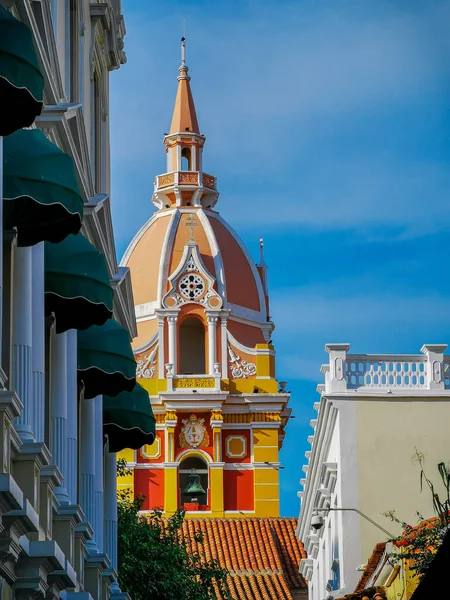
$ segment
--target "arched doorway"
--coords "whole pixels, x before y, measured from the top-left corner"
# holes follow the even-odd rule
[[[199,475],[202,488],[204,489],[206,493],[197,496],[197,500],[199,504],[204,506],[208,504],[208,489],[209,485],[208,466],[205,460],[196,456],[189,456],[180,462],[178,473],[181,507],[186,503],[191,502],[191,498],[183,495],[183,492],[186,487],[188,482],[188,478],[192,471]]]
[[[198,319],[194,317],[188,317],[180,324],[179,331],[179,362],[180,366],[179,370],[180,374],[195,374],[197,375],[206,373],[205,352],[205,328],[202,322]]]

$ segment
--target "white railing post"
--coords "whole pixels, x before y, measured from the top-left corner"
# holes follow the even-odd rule
[[[427,358],[426,378],[427,384],[427,388],[431,390],[444,390],[444,377],[443,366],[444,358],[443,354],[447,347],[447,344],[426,344],[422,346],[421,351]]]
[[[329,353],[329,371],[327,379],[327,392],[331,393],[334,392],[343,392],[347,391],[347,385],[345,375],[345,364],[347,351],[349,350],[350,346],[349,344],[326,344],[325,351]]]

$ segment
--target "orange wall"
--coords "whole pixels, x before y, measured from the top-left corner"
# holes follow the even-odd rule
[[[254,510],[254,475],[252,470],[224,470],[224,511]]]
[[[140,495],[145,496],[143,510],[150,510],[157,507],[164,507],[164,469],[135,469],[134,474],[134,492],[135,496]]]

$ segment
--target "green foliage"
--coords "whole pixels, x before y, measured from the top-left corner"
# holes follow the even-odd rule
[[[401,535],[392,541],[401,550],[401,554],[392,553],[391,558],[395,561],[406,560],[410,569],[419,580],[427,572],[450,526],[450,473],[448,467],[442,462],[437,465],[438,472],[444,486],[446,498],[442,499],[438,493],[434,484],[427,476],[424,469],[424,457],[416,450],[414,458],[420,467],[420,488],[422,492],[424,481],[431,493],[435,518],[424,522],[423,516],[417,512],[418,524],[414,527],[397,518],[394,510],[384,514],[404,528]]]
[[[188,551],[187,543],[183,539],[180,532],[184,518],[184,513],[179,511],[169,518],[163,518],[161,512],[155,511],[149,516],[144,517],[137,515],[143,504],[143,497],[138,497],[132,500],[125,492],[120,492],[118,506],[118,572],[121,589],[127,591],[133,600],[207,600],[218,597],[228,600],[230,596],[226,590],[226,581],[227,571],[221,568],[216,560],[208,561],[197,552]],[[197,533],[194,540],[201,546],[203,540],[201,534]]]

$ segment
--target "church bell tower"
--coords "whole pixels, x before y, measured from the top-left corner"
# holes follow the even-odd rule
[[[270,318],[267,273],[261,239],[259,265],[255,264],[250,254],[238,236],[216,210],[219,194],[215,177],[202,171],[205,138],[200,132],[190,83],[183,39],[177,91],[170,131],[164,138],[166,172],[155,177],[153,199],[157,211],[135,236],[124,255],[121,265],[130,267],[139,335],[134,341],[138,381],[147,390],[157,422],[157,436],[154,443],[137,451],[123,451],[122,455],[133,474],[119,480],[118,484],[146,497],[144,511],[161,507],[167,515],[182,507],[188,516],[216,517],[279,516],[279,453],[290,412],[288,405],[289,395],[275,376],[275,351],[271,341],[274,325]]]

